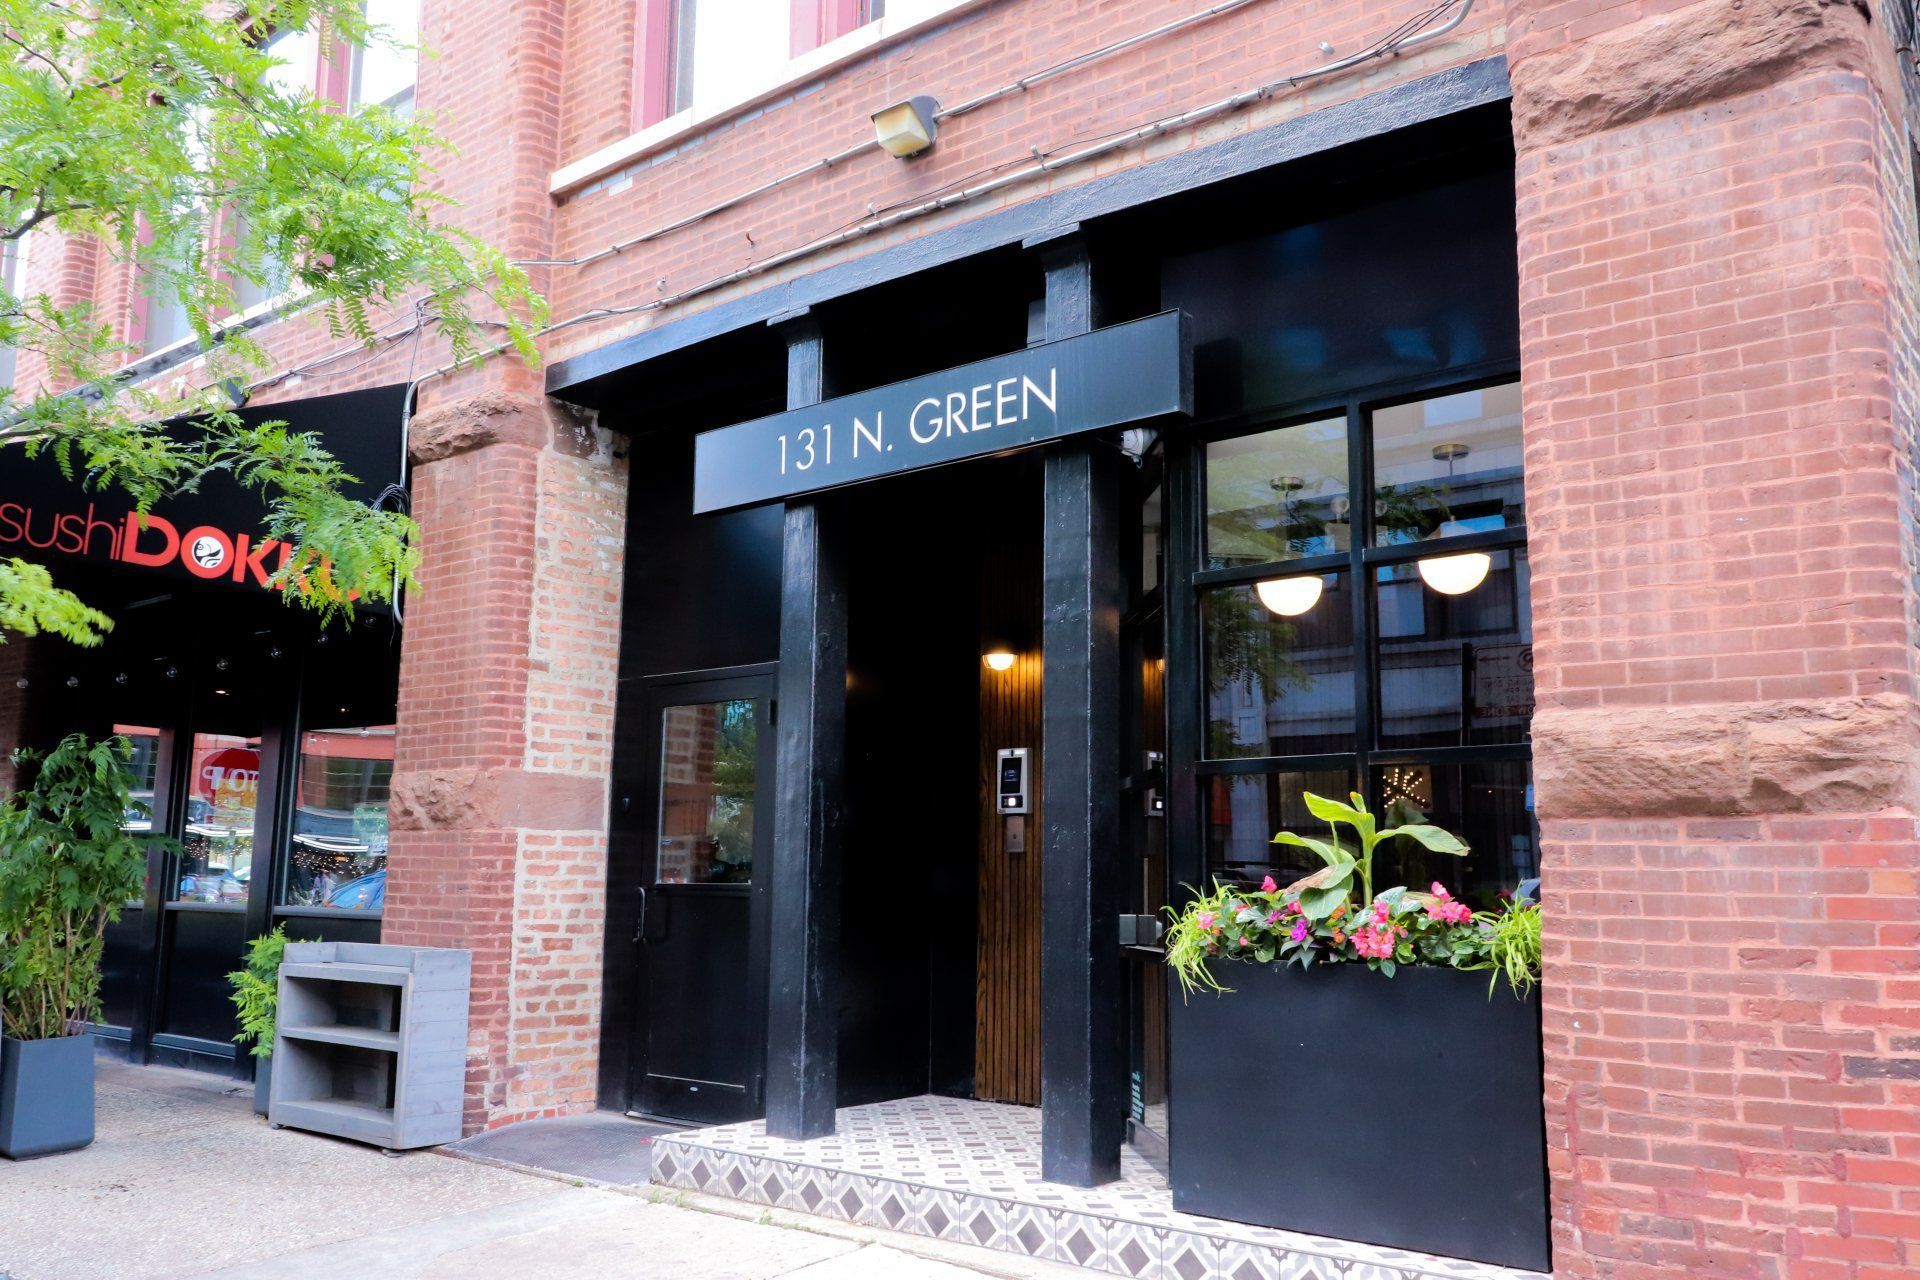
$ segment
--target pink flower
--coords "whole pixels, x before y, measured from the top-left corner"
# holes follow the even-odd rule
[[[1386,922],[1389,918],[1390,911],[1387,903],[1382,900],[1376,900],[1373,905],[1373,915],[1375,920],[1379,922]]]
[[[1466,923],[1471,917],[1471,909],[1465,904],[1452,900],[1446,888],[1438,882],[1434,882],[1430,889],[1435,900],[1429,903],[1426,909],[1427,916],[1433,920],[1451,924]]]
[[[1261,886],[1263,892],[1271,893],[1277,891],[1277,884],[1271,875],[1267,875],[1263,879]]]
[[[1204,930],[1215,928],[1215,913],[1208,911],[1197,913],[1196,920],[1197,926]]]
[[[1302,914],[1303,910],[1297,900],[1286,903],[1286,910],[1292,914]]]
[[[1296,943],[1305,942],[1309,935],[1309,928],[1307,922],[1303,919],[1296,920],[1290,932],[1290,939]]]
[[[1284,913],[1281,910],[1277,909],[1268,914],[1266,918],[1266,923],[1270,925],[1277,923],[1282,919]]]
[[[1251,945],[1249,937],[1241,936],[1238,940],[1238,946],[1243,947],[1247,947]]]

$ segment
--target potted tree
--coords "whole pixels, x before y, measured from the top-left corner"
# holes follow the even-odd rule
[[[1436,882],[1426,892],[1373,886],[1374,851],[1405,839],[1442,854],[1463,855],[1467,847],[1445,830],[1421,822],[1382,828],[1357,793],[1348,804],[1308,794],[1308,808],[1332,829],[1324,840],[1282,831],[1274,841],[1310,850],[1323,864],[1319,871],[1283,888],[1268,877],[1258,889],[1218,884],[1176,912],[1166,938],[1167,958],[1186,998],[1173,1004],[1169,1156],[1175,1208],[1185,1212],[1535,1270],[1549,1267],[1544,1116],[1537,985],[1541,950],[1541,911],[1530,900],[1510,900],[1498,911],[1475,913]]]
[[[0,1023],[0,1155],[18,1159],[83,1147],[92,1141],[94,1130],[94,1074],[91,1023],[98,1015],[104,929],[126,900],[142,891],[146,854],[144,840],[123,828],[132,810],[131,744],[124,736],[93,742],[75,733],[41,759],[26,751],[14,753],[16,764],[39,760],[33,783],[0,803]]]
[[[271,1072],[277,1014],[278,976],[288,941],[282,925],[250,942],[244,967],[227,975],[240,1029],[233,1039],[238,1045],[249,1046],[254,1060],[254,1111],[260,1115],[268,1115],[271,1089]]]

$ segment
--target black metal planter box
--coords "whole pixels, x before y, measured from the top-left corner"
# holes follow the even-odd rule
[[[1549,1270],[1544,1120],[1538,994],[1518,1001],[1503,981],[1489,1000],[1488,974],[1437,968],[1402,968],[1391,979],[1358,964],[1295,966],[1220,963],[1214,969],[1230,994],[1173,994],[1169,1156],[1175,1209],[1189,1213],[1532,1270]]]

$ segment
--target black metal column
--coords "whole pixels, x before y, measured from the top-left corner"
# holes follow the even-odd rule
[[[1126,1075],[1125,984],[1117,931],[1121,887],[1119,623],[1124,597],[1120,552],[1120,452],[1109,440],[1081,439],[1052,447],[1044,461],[1042,807],[1044,812],[1042,918],[1042,1176],[1048,1180],[1089,1187],[1117,1179],[1124,1132]],[[1046,339],[1053,340],[1088,332],[1096,325],[1090,254],[1076,230],[1027,242],[1040,253],[1045,270]]]
[[[800,1140],[834,1132],[838,1049],[835,963],[841,899],[847,655],[847,590],[837,510],[816,500],[799,500],[786,505],[776,717],[777,757],[772,854],[766,1119],[770,1135]],[[817,319],[804,313],[776,322],[788,345],[788,406],[795,409],[824,399],[824,345]]]

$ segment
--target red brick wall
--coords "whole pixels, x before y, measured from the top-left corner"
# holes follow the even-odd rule
[[[972,175],[1049,150],[1143,124],[1328,61],[1320,42],[1350,54],[1431,6],[1421,0],[1343,0],[1304,4],[1259,0],[1249,6],[1042,83],[943,125],[936,149],[906,164],[875,151],[758,197],[717,216],[587,267],[558,270],[551,278],[555,315],[572,316],[592,307],[640,303],[682,290],[811,241],[875,210],[923,200]],[[870,112],[910,94],[929,93],[950,105],[1105,44],[1209,7],[1193,0],[991,0],[740,115],[678,139],[664,150],[561,196],[555,215],[554,254],[571,258],[672,221],[871,136]],[[557,335],[547,346],[553,356],[571,354],[739,293],[1023,200],[1494,52],[1504,32],[1498,0],[1481,0],[1464,26],[1439,44],[1267,100],[1236,115],[999,192],[936,218],[922,219],[660,314],[613,317]],[[572,163],[625,136],[631,108],[631,0],[579,0],[568,7],[561,163]]]
[[[1516,0],[1509,7],[1515,101],[1529,508],[1539,707],[1534,729],[1548,918],[1545,1028],[1556,1267],[1559,1277],[1889,1277],[1920,1275],[1920,840],[1916,834],[1911,422],[1912,183],[1887,45],[1851,6],[1777,0],[1652,6]]]

